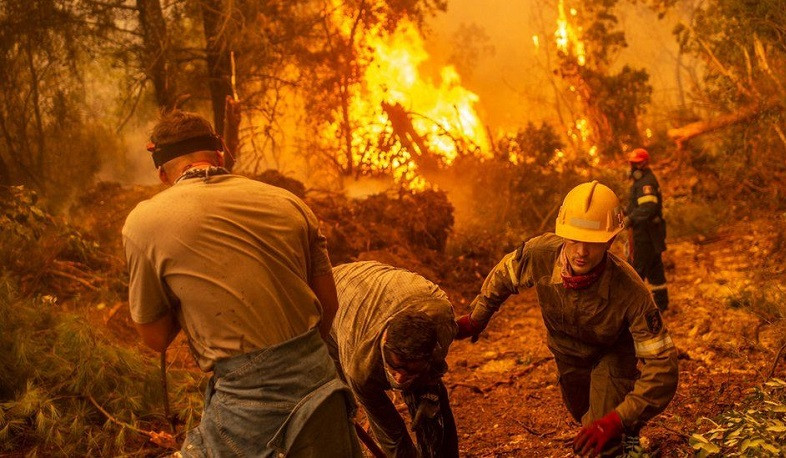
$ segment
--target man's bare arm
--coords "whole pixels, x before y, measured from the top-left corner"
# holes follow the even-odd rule
[[[145,344],[152,349],[159,352],[164,352],[180,331],[180,326],[173,313],[169,312],[163,316],[152,322],[143,324],[135,323],[137,330]]]
[[[331,327],[339,305],[335,283],[332,273],[322,275],[313,277],[310,285],[322,307],[322,318],[319,327],[320,333],[324,339],[329,335]]]

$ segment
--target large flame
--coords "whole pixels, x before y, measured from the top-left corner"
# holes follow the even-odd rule
[[[460,76],[452,65],[441,68],[439,81],[431,81],[420,74],[419,68],[429,57],[417,28],[410,21],[402,20],[392,34],[379,29],[369,30],[355,40],[363,44],[359,47],[360,59],[368,63],[359,83],[350,89],[349,116],[353,123],[351,138],[353,167],[364,173],[390,173],[396,181],[414,189],[422,189],[426,184],[414,155],[426,154],[435,157],[440,165],[450,165],[461,152],[487,157],[491,155],[486,132],[475,109],[478,96],[462,86]],[[420,142],[428,151],[416,151],[403,145],[384,106],[397,106],[410,122]],[[342,34],[352,34],[352,21],[339,5],[334,11],[333,20]],[[326,139],[340,137],[341,123],[335,122],[325,127]]]

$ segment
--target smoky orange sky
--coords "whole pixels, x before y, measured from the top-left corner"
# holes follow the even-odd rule
[[[456,64],[465,86],[477,93],[480,98],[478,108],[486,123],[494,130],[512,130],[530,121],[537,122],[555,118],[554,93],[550,81],[550,66],[554,67],[554,56],[549,57],[542,43],[545,38],[552,40],[556,29],[557,1],[529,0],[449,0],[447,13],[439,14],[428,22],[427,47],[436,65],[452,62]],[[688,18],[695,2],[691,0],[683,2],[662,19],[657,19],[657,14],[640,3],[635,5],[623,0],[618,7],[619,28],[625,32],[628,44],[615,63],[618,68],[625,64],[646,69],[650,74],[653,87],[652,103],[645,122],[654,129],[664,129],[665,114],[680,106],[680,83],[684,94],[691,88],[691,77],[685,69],[690,64],[685,56],[680,59],[677,44],[672,33],[674,26],[681,20]],[[541,46],[539,51],[533,43],[533,35],[540,35]],[[565,5],[580,8],[580,3],[567,0]],[[678,78],[678,69],[682,66],[681,82]]]

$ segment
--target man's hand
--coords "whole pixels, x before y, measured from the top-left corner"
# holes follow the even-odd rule
[[[150,348],[158,352],[165,352],[167,348],[174,339],[180,330],[180,326],[173,312],[169,311],[163,316],[152,322],[143,324],[135,323],[137,330],[141,337],[143,342]]]
[[[456,323],[458,327],[458,331],[455,337],[458,340],[465,339],[471,337],[471,342],[475,343],[478,339],[485,326],[479,322],[473,320],[469,314],[457,318]]]
[[[581,456],[596,456],[603,450],[608,441],[621,436],[623,432],[623,425],[620,417],[616,410],[612,411],[594,422],[589,426],[582,428],[574,440],[573,445],[574,452]]]
[[[339,307],[335,282],[332,273],[322,275],[312,278],[310,286],[322,306],[322,315],[319,327],[319,331],[323,339],[327,339],[330,333],[332,324]]]

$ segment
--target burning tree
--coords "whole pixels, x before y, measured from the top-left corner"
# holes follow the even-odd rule
[[[428,59],[418,27],[417,15],[376,4],[362,2],[358,4],[333,2],[324,22],[325,44],[323,67],[319,69],[319,84],[309,96],[312,118],[309,124],[313,132],[313,147],[324,153],[323,158],[344,176],[389,175],[407,187],[417,189],[425,187],[425,176],[452,162],[461,154],[489,155],[489,144],[486,133],[474,106],[478,99],[475,94],[461,86],[460,76],[452,66],[442,68],[439,79],[431,80],[421,74],[419,66]]]
[[[559,0],[557,7],[558,12],[557,27],[554,37],[558,58],[555,74],[560,77],[561,101],[568,112],[566,129],[568,138],[575,150],[587,153],[597,163],[602,155],[612,155],[642,143],[637,120],[649,103],[652,89],[648,82],[649,77],[646,71],[625,66],[617,72],[612,72],[611,68],[620,50],[627,46],[623,31],[616,30],[617,19],[613,12],[618,0],[590,0],[579,2],[568,0]],[[534,37],[536,46],[540,45],[539,37]]]

